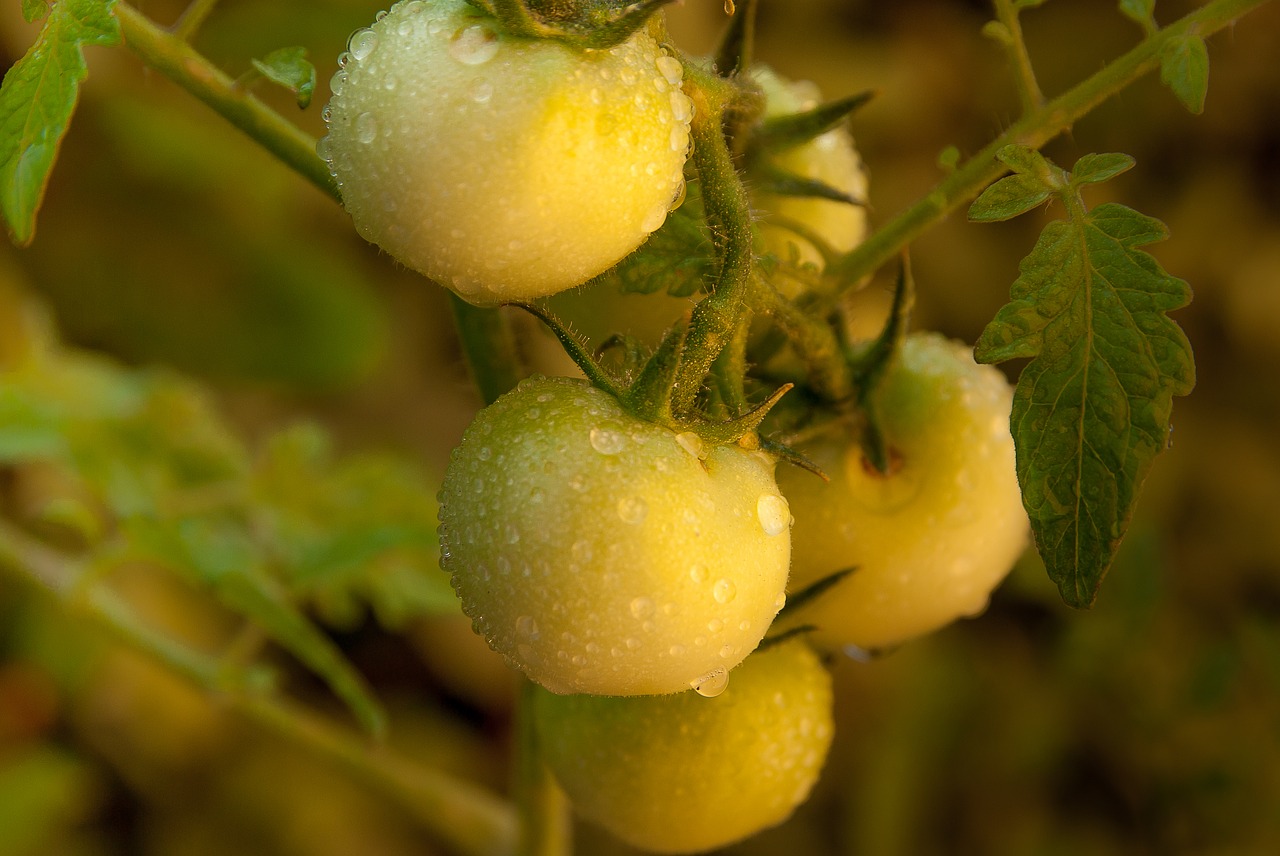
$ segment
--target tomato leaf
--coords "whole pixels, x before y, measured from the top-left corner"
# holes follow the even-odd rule
[[[1021,174],[1014,174],[1003,178],[990,185],[971,205],[968,212],[969,219],[978,222],[987,222],[1005,220],[1030,210],[1041,204],[1050,197],[1051,191],[1039,180],[1033,177]]]
[[[48,0],[22,0],[22,11],[24,19],[29,23],[33,23],[38,20],[44,17],[48,10],[49,5]]]
[[[1164,224],[1113,202],[1086,213],[1073,189],[1063,189],[1073,218],[1048,224],[1011,289],[1011,299],[978,339],[976,358],[987,363],[1030,357],[1015,390],[1011,424],[1017,450],[1018,477],[1039,550],[1066,603],[1082,608],[1091,604],[1129,523],[1139,488],[1156,456],[1167,444],[1172,396],[1189,393],[1194,383],[1194,365],[1188,339],[1166,313],[1188,304],[1191,294],[1187,283],[1166,273],[1141,247],[1167,237]],[[1086,162],[1085,175],[1091,179],[1118,166],[1120,161]]]
[[[1153,16],[1155,0],[1119,0],[1119,8],[1122,14],[1139,24],[1148,33],[1156,32],[1157,26]]]
[[[1196,114],[1203,112],[1208,86],[1209,60],[1207,46],[1203,38],[1192,33],[1183,38],[1172,42],[1166,47],[1161,56],[1161,79],[1191,113]]]
[[[295,94],[299,108],[304,109],[311,103],[316,83],[316,71],[314,65],[308,61],[306,48],[302,47],[286,47],[271,52],[260,60],[254,58],[251,62],[254,67],[263,77]]]
[[[34,236],[35,221],[59,147],[78,99],[80,85],[88,73],[82,49],[88,45],[113,45],[120,42],[119,26],[112,12],[114,0],[61,0],[55,3],[35,44],[9,69],[0,88],[0,209],[15,244],[28,245]],[[23,11],[31,21],[45,3],[23,3]]]
[[[1131,156],[1121,153],[1108,153],[1104,154],[1088,154],[1081,157],[1073,167],[1070,177],[1070,186],[1077,188],[1086,184],[1103,182],[1127,171],[1135,165],[1135,161]]]

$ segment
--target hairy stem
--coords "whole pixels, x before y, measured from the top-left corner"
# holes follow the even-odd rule
[[[1144,75],[1158,68],[1162,51],[1168,45],[1194,32],[1204,38],[1232,24],[1235,20],[1271,0],[1215,0],[1166,27],[1073,88],[1026,115],[941,182],[926,197],[905,210],[827,270],[842,283],[855,283],[898,255],[903,248],[973,198],[1008,169],[996,159],[996,153],[1006,145],[1019,144],[1037,148],[1070,129],[1076,121]]]
[[[52,549],[12,526],[0,521],[0,569],[59,601],[70,614],[218,697],[219,701],[264,729],[310,753],[341,766],[356,779],[394,801],[441,840],[466,856],[507,856],[515,851],[518,823],[512,810],[498,797],[473,784],[421,766],[290,703],[263,688],[269,683],[262,669],[244,669],[178,643],[140,622],[129,605],[99,582],[81,585],[83,570],[78,560]]]
[[[1014,6],[1012,0],[993,0],[998,19],[1007,32],[1010,40],[1006,45],[1014,71],[1023,114],[1026,115],[1044,105],[1044,97],[1038,85],[1022,33],[1018,10]]]
[[[338,188],[324,161],[316,152],[314,139],[252,95],[235,85],[235,81],[194,50],[181,36],[163,29],[128,5],[118,2],[114,8],[126,46],[143,60],[145,64],[159,72],[209,106],[297,172],[335,199],[340,200]]]
[[[172,28],[173,35],[183,41],[190,42],[217,5],[220,0],[193,0]]]

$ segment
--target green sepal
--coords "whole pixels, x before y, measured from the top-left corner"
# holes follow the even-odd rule
[[[770,118],[761,123],[752,135],[751,148],[756,151],[781,152],[804,144],[840,126],[853,113],[871,100],[876,95],[873,90],[857,94],[823,104],[809,111]]]
[[[865,200],[858,199],[824,182],[796,174],[767,163],[754,167],[751,174],[756,190],[760,192],[784,196],[825,199],[856,206],[865,206]]]
[[[723,421],[715,421],[696,416],[678,419],[673,427],[696,433],[702,440],[713,445],[726,445],[738,442],[754,434],[763,420],[784,395],[795,386],[790,383],[786,383],[770,394],[767,399],[746,413],[732,419]],[[757,437],[754,445],[759,447],[759,441]]]
[[[625,41],[647,24],[654,14],[674,0],[643,0],[629,5],[618,15],[618,5],[607,0],[499,0],[466,0],[472,5],[496,18],[503,31],[514,36],[563,42],[581,49],[600,50],[611,48]]]
[[[788,628],[767,636],[757,646],[755,653],[763,652],[793,639],[806,636],[819,630],[816,625],[805,624]]]
[[[314,66],[307,58],[307,50],[303,47],[286,47],[271,52],[260,60],[256,59],[251,60],[253,66],[263,77],[295,94],[297,103],[300,109],[304,109],[311,103],[316,83],[316,71]]]
[[[880,384],[896,360],[904,341],[914,301],[914,286],[908,262],[904,255],[895,285],[893,301],[885,324],[878,336],[858,353],[850,356],[855,392],[855,400],[862,415],[861,447],[865,458],[879,473],[887,473],[890,466],[888,443],[881,430],[875,404],[875,396]]]
[[[715,53],[715,70],[721,75],[727,77],[739,75],[752,67],[753,59],[756,23],[758,4],[757,0],[745,0],[732,16]]]
[[[817,580],[798,592],[789,595],[786,603],[780,611],[776,619],[785,616],[789,617],[807,605],[817,600],[820,596],[857,571],[857,567],[851,567],[838,570]]]
[[[595,386],[619,399],[623,397],[623,391],[600,365],[582,340],[548,310],[535,304],[525,303],[512,303],[511,305],[522,309],[542,321],[559,340],[566,353],[583,372],[591,383]]]
[[[1122,14],[1139,24],[1148,35],[1156,32],[1158,28],[1154,18],[1154,12],[1155,0],[1119,0],[1118,7]]]

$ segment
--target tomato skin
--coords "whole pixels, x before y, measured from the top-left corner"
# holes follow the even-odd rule
[[[855,572],[798,612],[794,620],[819,626],[814,640],[828,648],[850,645],[871,649],[891,646],[982,610],[992,589],[1003,579],[1027,545],[1029,527],[1016,478],[1014,448],[1008,425],[1012,389],[997,369],[976,364],[968,347],[931,333],[908,336],[899,360],[886,377],[877,397],[882,429],[896,458],[888,475],[878,474],[866,463],[853,435],[823,439],[800,449],[832,478],[829,484],[793,468],[778,475],[794,513],[792,592],[839,570],[853,567]]]
[[[789,562],[789,511],[774,482],[772,457],[733,446],[713,447],[698,458],[697,439],[627,415],[613,397],[577,379],[529,379],[478,415],[449,461],[441,494],[442,563],[478,633],[534,681],[555,692],[636,695],[678,692],[737,664],[756,647],[783,602]]]
[[[755,653],[731,673],[728,687],[717,698],[704,698],[693,692],[655,697],[621,698],[540,693],[535,696],[534,716],[544,757],[579,813],[636,847],[659,853],[694,853],[723,846],[785,821],[807,797],[820,772],[833,735],[831,679],[815,655],[804,643],[795,640]]]
[[[851,135],[846,128],[839,126],[805,143],[771,156],[774,165],[794,175],[820,181],[860,201],[867,199],[867,178],[864,167]],[[866,233],[866,207],[827,199],[789,196],[758,192],[753,195],[753,204],[767,215],[779,216],[798,223],[812,231],[837,252],[848,252],[862,242]],[[765,119],[771,119],[817,108],[821,100],[817,87],[808,81],[788,81],[766,65],[752,68],[751,77],[763,88],[766,98]],[[785,261],[794,260],[821,270],[825,266],[823,256],[812,243],[780,223],[771,223],[766,220],[757,226],[759,249]],[[791,287],[785,279],[778,278],[783,287]]]
[[[643,31],[610,50],[580,51],[560,43],[510,37],[499,32],[496,22],[462,0],[413,0],[399,3],[368,28],[353,35],[346,61],[331,83],[333,95],[326,109],[328,133],[319,146],[340,185],[343,202],[360,233],[402,262],[478,305],[545,296],[581,284],[629,254],[660,224],[681,188],[689,137],[690,101],[681,90],[682,66]]]

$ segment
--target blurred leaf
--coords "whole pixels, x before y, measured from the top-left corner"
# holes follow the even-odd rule
[[[47,12],[49,3],[48,0],[22,0],[22,12],[25,20],[29,23],[33,23],[43,17]]]
[[[62,832],[75,826],[84,811],[88,787],[87,774],[82,764],[64,753],[45,746],[0,758],[0,851],[9,856],[30,856],[57,852]]]
[[[1189,35],[1167,45],[1161,56],[1161,79],[1192,114],[1199,114],[1203,112],[1208,86],[1209,62],[1207,46],[1203,38],[1196,35]]]
[[[1153,15],[1154,11],[1155,0],[1119,0],[1119,8],[1122,13],[1142,26],[1144,30],[1149,33],[1154,32],[1157,28]]]
[[[33,238],[36,218],[57,152],[78,100],[79,86],[88,73],[82,50],[85,45],[116,45],[120,40],[118,25],[112,13],[113,0],[62,0],[55,5],[34,45],[5,75],[0,91],[0,207],[14,242],[26,246]],[[22,9],[31,21],[37,5],[27,0]]]
[[[1031,357],[1016,387],[1011,423],[1017,449],[1018,476],[1039,550],[1065,601],[1076,607],[1090,606],[1131,518],[1138,490],[1156,455],[1166,446],[1172,396],[1188,393],[1195,382],[1190,343],[1166,313],[1190,301],[1188,284],[1164,272],[1152,257],[1138,248],[1167,237],[1163,224],[1118,204],[1105,204],[1086,214],[1082,203],[1075,202],[1071,222],[1055,221],[1046,227],[1011,290],[1012,302],[1003,307],[978,340],[975,356],[984,363]]]
[[[212,515],[163,522],[140,516],[126,520],[124,527],[132,555],[153,559],[185,575],[214,592],[222,602],[240,614],[251,619],[322,678],[351,709],[363,726],[373,734],[381,734],[385,727],[385,714],[358,672],[349,663],[338,648],[291,604],[283,587],[265,572],[259,546],[252,540],[243,522],[230,516]]]
[[[625,292],[648,294],[664,291],[676,297],[687,297],[699,293],[714,275],[715,263],[713,248],[706,226],[701,196],[696,184],[691,183],[687,188],[687,197],[676,210],[670,213],[661,227],[653,233],[645,244],[610,270],[596,278],[592,283],[611,282]]]
[[[302,47],[288,47],[276,50],[268,54],[261,60],[253,59],[252,64],[257,71],[269,80],[296,94],[298,107],[304,109],[311,103],[316,83],[316,73],[314,65],[307,60],[307,49]]]

